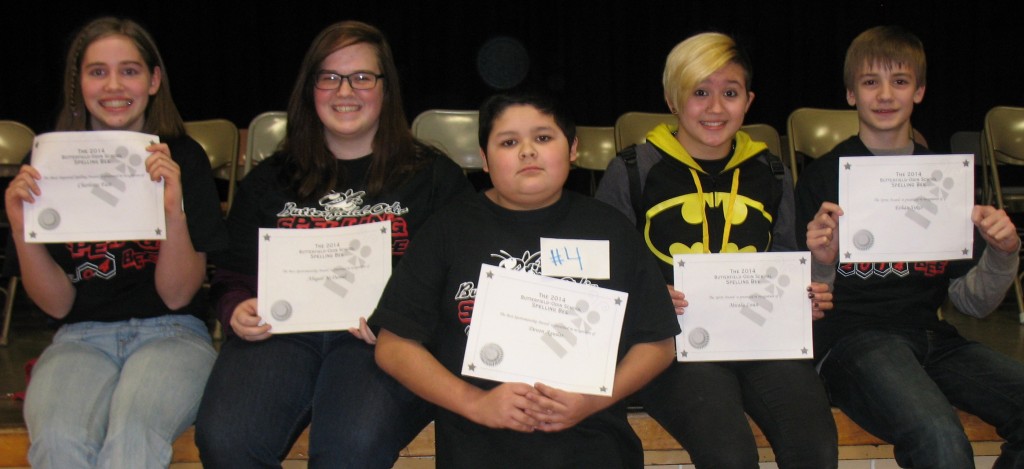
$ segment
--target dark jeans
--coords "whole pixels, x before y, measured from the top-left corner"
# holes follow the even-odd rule
[[[845,336],[835,344],[822,364],[821,373],[833,403],[869,432],[893,444],[897,462],[904,467],[957,468],[974,467],[973,453],[953,406],[974,414],[994,426],[1006,442],[993,468],[1024,468],[1024,364],[951,332],[876,330],[867,330]]]
[[[264,341],[251,343],[233,337],[225,342],[208,381],[196,424],[196,442],[205,468],[281,468],[280,463],[305,427],[310,426],[309,468],[391,468],[400,452],[434,416],[434,408],[378,368],[374,361],[374,348],[345,332],[281,334]]]
[[[780,468],[836,468],[838,463],[837,432],[822,384],[808,360],[780,360],[773,361],[674,363],[639,394],[639,400],[650,415],[658,421],[689,453],[697,468],[758,468],[757,448],[745,412],[758,424],[771,444]]]

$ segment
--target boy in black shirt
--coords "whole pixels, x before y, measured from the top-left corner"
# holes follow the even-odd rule
[[[622,399],[638,390],[673,360],[673,338],[679,331],[668,293],[660,281],[659,271],[631,224],[612,207],[562,189],[576,152],[575,128],[570,119],[550,102],[536,96],[495,96],[481,107],[480,143],[486,171],[490,174],[495,188],[460,199],[434,217],[415,240],[389,282],[370,324],[381,328],[376,354],[378,364],[417,394],[440,407],[436,423],[437,467],[643,467],[642,447],[627,421]],[[566,279],[630,293],[622,328],[612,397],[569,393],[540,383],[499,383],[460,376],[481,263],[539,273],[540,238],[609,240],[609,280]]]

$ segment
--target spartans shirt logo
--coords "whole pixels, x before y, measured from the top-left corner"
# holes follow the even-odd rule
[[[317,206],[301,207],[295,202],[286,202],[282,210],[277,213],[277,227],[302,229],[315,228],[327,228],[358,225],[382,221],[390,221],[392,225],[392,256],[402,256],[408,247],[409,239],[408,225],[404,215],[410,211],[398,201],[387,203],[364,204],[365,191],[356,191],[349,189],[343,192],[332,191],[318,200]]]
[[[276,215],[280,218],[296,218],[319,219],[329,221],[335,221],[347,218],[361,218],[369,216],[400,216],[406,214],[409,210],[401,206],[401,203],[397,201],[389,204],[383,202],[370,205],[363,205],[363,199],[366,191],[355,191],[349,189],[344,192],[332,192],[320,198],[318,202],[319,207],[298,207],[295,202],[287,202],[284,208]]]

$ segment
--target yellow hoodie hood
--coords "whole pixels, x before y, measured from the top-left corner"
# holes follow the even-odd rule
[[[670,127],[665,124],[661,124],[646,134],[647,140],[687,166],[706,173],[699,164],[686,150],[679,142],[674,134],[678,126]],[[731,157],[723,171],[731,169],[767,149],[766,143],[753,141],[748,134],[740,130],[734,136],[735,148]]]

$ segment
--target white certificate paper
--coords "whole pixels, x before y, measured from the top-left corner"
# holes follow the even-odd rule
[[[683,362],[813,358],[811,303],[805,288],[811,283],[811,255],[807,252],[769,252],[765,253],[678,254],[673,257],[675,288],[684,293],[689,304],[684,314],[678,317],[682,331],[676,338],[677,360]]]
[[[566,391],[606,396],[610,396],[613,388],[619,341],[628,294],[598,287],[484,264],[482,266],[462,371],[463,375],[503,382],[543,383]]]
[[[272,326],[271,332],[276,334],[315,331],[342,330],[359,326],[359,317],[367,317],[372,313],[391,274],[391,222],[378,222],[352,226],[318,229],[259,229],[258,313],[263,320]]]
[[[164,181],[151,181],[145,167],[146,147],[160,140],[157,136],[125,131],[48,132],[35,137],[32,152],[32,166],[37,169],[42,177],[38,182],[41,193],[34,203],[24,203],[25,240],[30,243],[86,242],[112,240],[161,240],[166,238],[166,227],[163,204]]]
[[[973,227],[970,217],[974,199],[974,159],[972,155],[923,155],[917,156],[841,157],[839,171],[839,204],[845,213],[839,220],[840,262],[882,262],[969,259],[973,254]]]

